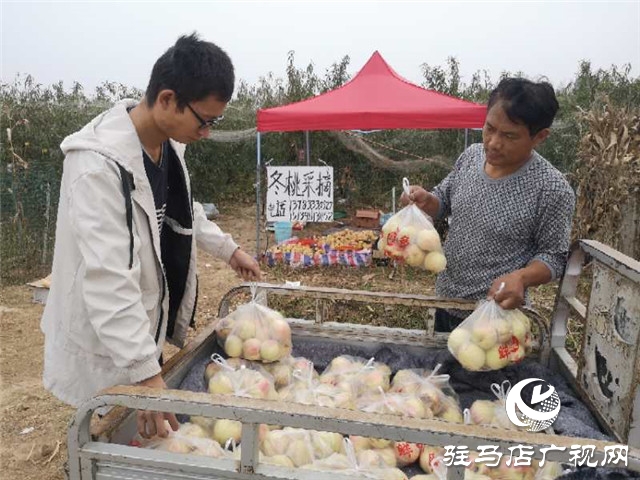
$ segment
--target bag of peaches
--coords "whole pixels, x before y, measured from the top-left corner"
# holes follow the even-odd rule
[[[437,273],[445,269],[446,265],[446,259],[443,252],[440,238],[429,216],[414,204],[410,204],[391,217],[383,226],[380,238],[378,242],[378,249],[388,257],[416,268],[421,268]],[[407,178],[403,178],[403,188],[406,194],[410,194],[410,185]]]
[[[292,347],[291,330],[287,320],[278,312],[259,303],[257,296],[257,286],[252,283],[251,288],[252,300],[248,303],[241,305],[234,311],[219,322],[215,329],[219,345],[221,346],[229,357],[269,363],[290,355]]]
[[[498,370],[514,363],[520,362],[531,349],[533,345],[531,322],[527,316],[519,310],[504,310],[493,300],[486,300],[480,302],[477,308],[456,328],[450,334],[448,340],[448,348],[451,353],[467,371],[485,371]]]

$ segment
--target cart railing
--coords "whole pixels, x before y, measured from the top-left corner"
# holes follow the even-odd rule
[[[117,386],[104,391],[81,406],[77,411],[70,425],[68,436],[70,480],[94,480],[98,462],[116,469],[119,464],[201,475],[216,475],[220,478],[254,479],[258,478],[340,480],[351,478],[335,472],[325,473],[300,469],[293,470],[259,464],[258,425],[264,424],[324,431],[432,445],[463,445],[474,451],[485,445],[494,445],[506,452],[510,447],[531,446],[534,450],[531,458],[540,460],[544,457],[541,449],[552,445],[561,449],[548,451],[544,460],[570,463],[575,460],[570,451],[578,446],[593,449],[592,460],[602,463],[611,458],[610,451],[620,446],[613,443],[582,438],[507,430],[489,426],[465,425],[436,420],[419,419],[273,401],[203,393],[124,386]],[[89,428],[93,412],[98,408],[115,405],[130,409],[149,410],[236,420],[242,423],[241,450],[240,462],[149,450],[131,446],[92,441]],[[627,468],[640,472],[640,451],[630,448],[627,453]],[[464,476],[464,465],[448,468],[448,480],[462,480]]]
[[[551,322],[551,365],[562,372],[598,419],[602,427],[621,441],[640,449],[640,262],[622,254],[614,249],[597,241],[581,240],[573,246],[564,276],[561,281]],[[568,352],[565,345],[568,329],[568,321],[572,314],[584,328],[580,355],[576,361]],[[587,306],[578,299],[578,290],[585,263],[590,264],[592,270],[591,289]]]

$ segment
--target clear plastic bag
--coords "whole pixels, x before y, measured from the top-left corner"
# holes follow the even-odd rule
[[[269,431],[260,441],[260,451],[264,456],[264,463],[270,463],[284,466],[297,467],[304,467],[316,461],[343,453],[342,435],[338,433],[300,429],[287,427],[283,429]]]
[[[243,359],[268,363],[277,361],[290,355],[292,346],[291,339],[291,329],[285,318],[278,312],[260,304],[257,297],[257,287],[254,283],[251,287],[252,299],[249,303],[241,305],[233,312],[219,322],[216,328],[216,334],[219,343],[229,357],[238,357]]]
[[[278,392],[281,400],[310,405],[315,405],[325,407],[355,409],[355,394],[350,382],[342,382],[339,384],[334,384],[329,382],[321,383],[320,378],[315,371],[311,362],[307,360],[307,366],[301,369],[294,370],[293,374],[293,380],[288,386],[284,387]]]
[[[511,388],[511,384],[507,379],[501,384],[495,383],[491,385],[491,389],[497,400],[475,400],[468,410],[467,418],[469,423],[480,425],[491,425],[510,430],[526,430],[526,428],[520,428],[513,424],[507,415],[505,406],[506,398]]]
[[[410,204],[391,217],[382,227],[381,237],[378,242],[378,248],[388,257],[416,268],[425,269],[437,273],[446,268],[446,259],[443,252],[440,238],[430,217],[414,204]],[[410,195],[408,178],[403,178],[403,188],[406,194]]]
[[[319,377],[313,367],[313,363],[303,357],[296,357],[288,356],[277,362],[265,364],[263,368],[273,376],[276,389],[279,390],[289,385],[295,381],[294,371],[299,373],[297,374],[303,376],[307,374],[311,375],[313,379]]]
[[[451,353],[466,370],[473,371],[485,371],[498,370],[515,363],[522,361],[533,343],[531,329],[531,323],[527,316],[518,310],[504,310],[493,300],[486,300],[480,302],[478,307],[455,329],[450,334],[448,340],[448,348]]]
[[[206,366],[204,374],[205,384],[208,385],[211,378],[219,371],[223,368],[223,365],[214,361],[212,361]],[[233,368],[234,370],[239,368],[242,366],[248,367],[252,364],[250,361],[239,358],[226,358],[226,365]]]
[[[395,375],[389,391],[396,393],[407,393],[417,395],[432,412],[437,417],[447,421],[458,423],[462,423],[462,413],[459,404],[457,395],[449,384],[449,375],[443,374],[437,374],[442,365],[438,364],[431,373],[423,369],[411,369],[399,370]]]
[[[432,446],[424,445],[422,450],[418,461],[421,469],[428,474],[434,473],[434,462],[436,467],[442,464],[442,458],[445,453],[444,448]]]
[[[261,364],[233,359],[226,360],[218,354],[212,354],[211,359],[211,364],[215,365],[214,372],[207,384],[209,393],[272,400],[279,400],[279,396],[274,387],[272,378],[264,369]],[[193,427],[198,427],[207,432],[208,435],[220,444],[224,445],[231,441],[237,444],[241,441],[242,426],[241,422],[229,419],[218,419],[200,416],[190,416]],[[267,426],[263,424],[260,427],[260,435],[264,435]]]
[[[401,470],[388,465],[383,456],[379,452],[372,450],[357,450],[350,439],[345,438],[343,441],[343,453],[335,453],[323,459],[319,459],[303,468],[322,471],[340,471],[341,474],[348,475],[358,478],[389,480],[407,480],[406,476]]]
[[[429,419],[434,417],[433,413],[429,407],[425,405],[418,395],[410,393],[405,393],[385,392],[381,389],[376,392],[368,392],[357,398],[356,404],[358,409],[363,412],[387,414],[417,418],[424,418]]]
[[[346,355],[342,355],[334,358],[320,376],[319,381],[324,384],[330,384],[345,389],[349,388],[357,396],[370,391],[376,392],[380,388],[387,392],[390,385],[391,369],[385,364],[380,362],[376,362],[374,358],[366,359]]]
[[[397,465],[395,451],[393,448],[393,441],[387,439],[363,437],[361,436],[350,435],[349,438],[357,453],[370,450],[375,452],[382,457],[383,461],[389,466],[394,467]]]
[[[316,456],[312,439],[311,432],[306,430],[287,427],[281,430],[272,430],[268,432],[260,443],[260,451],[267,457],[275,458],[282,455],[288,457],[295,467],[301,467],[312,463],[316,460]]]
[[[182,424],[177,432],[170,431],[168,436],[165,438],[155,436],[148,440],[140,441],[141,447],[175,453],[199,455],[217,458],[229,457],[228,453],[223,449],[217,441],[205,436],[193,436],[195,424]]]
[[[227,361],[217,354],[213,354],[211,358],[213,362],[218,364],[221,368],[210,378],[208,386],[209,393],[216,394],[226,394],[244,397],[275,400],[279,398],[274,386],[272,377],[262,368],[254,364],[249,366],[241,365],[236,368],[229,365]]]

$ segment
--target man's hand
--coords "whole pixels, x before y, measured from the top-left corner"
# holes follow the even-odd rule
[[[410,186],[410,193],[408,196],[404,191],[400,197],[400,201],[403,206],[413,203],[426,213],[432,218],[436,218],[440,207],[439,199],[434,195],[423,188],[415,185]]]
[[[525,285],[520,271],[515,271],[497,278],[493,283],[488,294],[488,298],[494,300],[501,307],[507,310],[514,309],[520,306],[524,303]],[[504,287],[500,289],[501,283],[504,283]]]
[[[261,279],[261,271],[258,262],[251,256],[239,248],[238,248],[231,257],[229,264],[233,270],[241,276],[245,281],[257,281]]]
[[[155,435],[162,437],[167,437],[169,432],[166,425],[165,420],[169,422],[170,427],[176,432],[180,426],[174,413],[167,413],[151,411],[147,411],[137,410],[137,425],[138,433],[144,438],[149,438]],[[143,386],[155,388],[167,388],[165,383],[160,374],[138,383],[139,386]]]
[[[503,309],[514,309],[522,305],[524,301],[524,296],[526,288],[532,287],[548,283],[552,278],[551,271],[547,265],[541,261],[537,260],[533,260],[525,267],[495,279],[488,293],[488,299],[494,299]],[[505,285],[499,293],[500,286],[503,281]]]

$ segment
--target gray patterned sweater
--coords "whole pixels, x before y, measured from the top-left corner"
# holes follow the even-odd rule
[[[563,274],[569,247],[571,226],[575,203],[574,192],[562,174],[535,151],[528,162],[515,173],[499,179],[491,179],[484,171],[485,156],[483,144],[473,144],[459,157],[452,171],[432,192],[440,199],[439,217],[449,217],[449,231],[444,246],[448,266],[437,278],[436,291],[439,296],[473,299],[484,298],[494,280],[500,276],[524,267],[535,259],[547,264],[554,280]]]

